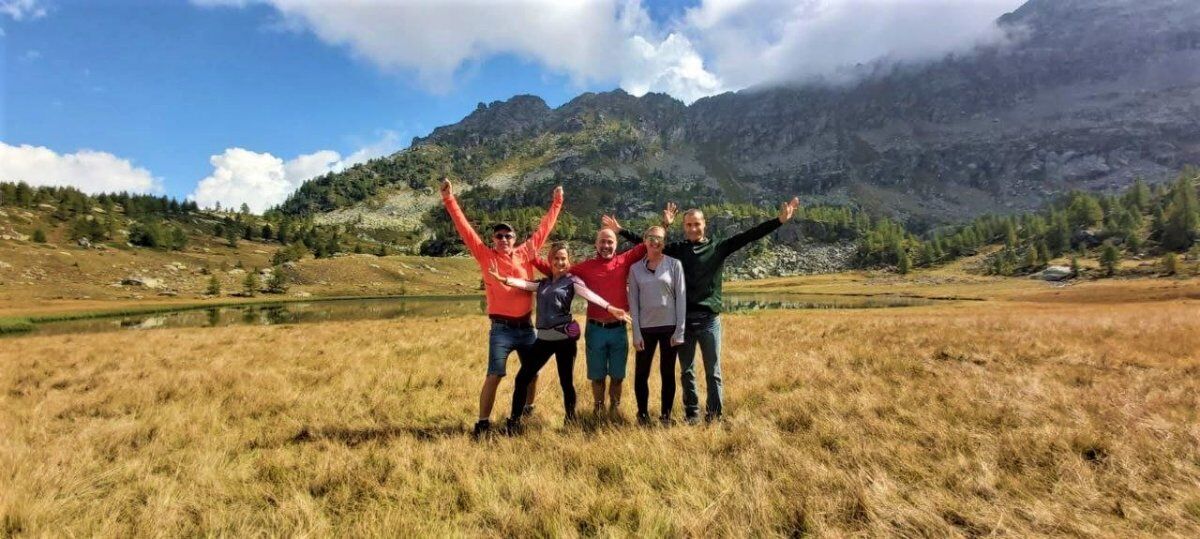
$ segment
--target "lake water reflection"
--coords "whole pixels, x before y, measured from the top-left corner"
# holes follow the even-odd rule
[[[263,305],[229,306],[190,309],[170,312],[39,323],[33,333],[47,335],[168,328],[295,324],[330,321],[368,320],[484,314],[486,306],[483,297],[460,297],[438,298],[407,298],[351,299],[282,303]],[[727,294],[725,298],[726,311],[735,313],[787,309],[843,309],[905,307],[930,304],[934,300],[893,296],[864,296],[773,294]],[[575,312],[582,314],[584,307],[582,301],[577,301]]]

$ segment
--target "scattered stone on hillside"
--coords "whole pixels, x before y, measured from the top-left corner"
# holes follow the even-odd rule
[[[438,270],[434,267],[426,264],[422,264],[422,267],[427,270],[431,273],[438,273]]]
[[[234,268],[227,271],[227,273],[231,275],[240,275],[245,273],[245,270],[240,268]]]
[[[252,251],[257,254],[268,254],[267,252],[259,249]]]
[[[269,276],[273,274],[273,268],[267,267],[268,268],[263,268],[259,270],[259,274],[263,276]]]
[[[178,292],[174,290],[165,290],[158,293],[159,296],[172,297],[178,296]]]
[[[99,207],[98,207],[93,206],[91,210],[92,212],[100,214],[105,214],[106,212],[105,210]]]
[[[43,204],[38,204],[37,208],[49,211],[55,211],[58,209],[54,206],[49,204]]]
[[[1072,273],[1071,268],[1066,266],[1050,266],[1041,271],[1033,274],[1030,277],[1034,279],[1038,279],[1048,281],[1061,281],[1071,277]]]
[[[18,232],[13,231],[5,234],[0,234],[0,240],[8,240],[25,241],[29,241],[29,236]]]
[[[12,267],[12,265],[3,261],[0,261],[0,269],[7,269]]]
[[[161,279],[147,277],[133,276],[123,278],[120,284],[126,286],[135,286],[156,289],[162,288],[165,285]]]
[[[312,296],[312,294],[308,292],[303,291],[299,291],[292,294],[294,297],[307,298]]]
[[[282,267],[288,269],[294,269],[298,266],[297,265],[294,261],[287,261],[282,264]]]
[[[89,239],[85,236],[86,237],[80,237],[77,241],[78,245],[83,248],[90,248],[92,245]]]

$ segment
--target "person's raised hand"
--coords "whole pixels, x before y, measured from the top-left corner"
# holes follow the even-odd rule
[[[441,195],[444,197],[453,196],[453,189],[451,181],[448,177],[443,177],[441,182],[440,189]]]
[[[560,185],[553,190],[552,194],[552,198],[553,202],[558,203],[562,203],[564,195],[563,187]]]
[[[665,228],[669,228],[674,221],[678,211],[677,205],[673,202],[668,202],[665,207],[662,213],[662,223]]]
[[[798,197],[794,197],[789,201],[781,204],[779,214],[779,219],[781,223],[786,223],[794,217],[796,209],[800,206],[800,203]]]
[[[622,227],[618,220],[614,217],[609,215],[603,215],[601,221],[602,219],[602,228],[606,228],[615,231],[613,232],[618,232],[622,230]]]

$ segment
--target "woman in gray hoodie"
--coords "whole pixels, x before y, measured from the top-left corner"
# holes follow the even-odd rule
[[[664,427],[671,424],[671,412],[675,395],[675,367],[677,347],[683,343],[686,309],[686,299],[683,269],[680,261],[664,254],[665,229],[656,226],[648,229],[643,239],[648,251],[645,258],[631,267],[627,284],[634,345],[636,350],[634,388],[638,411],[638,422],[644,425],[650,422],[648,410],[648,380],[655,347],[659,347],[662,404],[660,420]]]

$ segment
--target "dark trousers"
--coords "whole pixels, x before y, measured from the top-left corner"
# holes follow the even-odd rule
[[[660,365],[662,412],[662,416],[670,416],[676,392],[675,369],[677,347],[671,345],[672,332],[648,332],[642,331],[644,346],[643,350],[637,351],[635,357],[635,371],[634,388],[638,411],[639,415],[648,413],[648,380],[656,346],[660,353]]]
[[[568,418],[574,418],[577,397],[573,383],[574,363],[577,351],[575,339],[550,341],[538,339],[534,343],[529,354],[529,360],[522,363],[514,384],[514,392],[510,418],[519,418],[527,397],[529,384],[537,377],[539,371],[549,360],[552,355],[556,358],[559,379],[562,390],[565,410]]]

